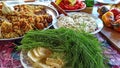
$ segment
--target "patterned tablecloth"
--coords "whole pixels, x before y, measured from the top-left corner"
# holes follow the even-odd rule
[[[23,68],[20,62],[20,56],[19,55],[20,51],[16,51],[15,47],[17,46],[13,43],[11,42],[1,42],[0,45],[0,68]]]
[[[106,61],[108,66],[111,68],[120,68],[120,52],[116,51],[115,49],[111,47],[109,43],[104,39],[103,40],[103,36],[102,38],[99,34],[97,35],[96,36],[101,43],[102,43],[101,47],[103,51],[103,54],[105,58],[105,62]]]
[[[20,55],[19,57],[20,51],[18,51],[16,50],[16,46],[19,46],[14,43],[10,42],[0,42],[0,68],[23,68],[20,62]],[[111,47],[110,46],[107,42],[107,41],[103,39],[100,35],[96,35],[97,38],[98,36],[99,41],[102,42],[102,46],[101,46],[103,50],[103,53],[105,57],[105,62],[107,58],[108,59],[106,63],[111,67],[109,68],[120,68],[120,54],[115,50]]]

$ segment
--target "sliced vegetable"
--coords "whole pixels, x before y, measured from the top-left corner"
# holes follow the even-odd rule
[[[56,0],[55,2],[58,6],[62,0]]]
[[[2,2],[2,10],[1,10],[3,14],[12,14],[13,12],[13,10],[5,4],[6,3],[2,1],[1,4]]]
[[[78,0],[69,0],[70,3],[73,7],[77,1]]]

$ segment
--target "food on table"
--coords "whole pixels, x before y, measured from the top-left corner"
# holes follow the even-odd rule
[[[106,12],[106,13],[102,15],[102,19],[105,25],[105,26],[110,27],[111,27],[111,23],[114,22],[114,14],[113,13],[109,11],[110,12]]]
[[[59,17],[57,22],[58,28],[61,27],[72,28],[76,30],[88,32],[94,32],[96,30],[97,26],[95,19],[89,14],[85,13],[73,13],[75,14],[71,14],[68,16],[61,16]]]
[[[115,17],[115,21],[116,20],[120,19],[120,14],[119,14]]]
[[[2,10],[1,10],[3,14],[11,14],[13,11],[10,7],[5,4],[6,3],[2,1],[1,4],[2,2]]]
[[[36,67],[43,68],[62,68],[64,63],[63,64],[63,60],[61,60],[58,56],[57,58],[51,57],[57,53],[52,53],[49,49],[41,47],[37,47],[37,48],[32,49],[27,52],[27,55],[30,60],[32,60],[31,64],[32,62],[32,67],[35,68],[33,67],[38,68]],[[58,52],[58,54],[59,54],[59,53]]]
[[[7,21],[2,21],[4,22],[0,22],[1,26],[0,28],[1,32],[0,38],[8,38],[13,37],[11,38],[18,37],[20,36],[11,30],[13,30],[13,28],[12,23],[11,23]]]
[[[108,11],[110,10],[105,6],[100,6],[102,7],[99,7],[97,11],[99,14],[101,16],[107,12]]]
[[[62,8],[62,9],[67,10],[75,10],[83,8],[85,5],[82,1],[78,0],[57,0],[54,2]]]
[[[74,29],[62,28],[58,28],[60,29],[56,29],[40,30],[42,31],[37,30],[35,31],[31,31],[26,34],[25,35],[21,42],[23,44],[20,46],[18,46],[18,49],[22,49],[23,51],[21,52],[26,52],[30,50],[33,50],[31,51],[33,52],[37,52],[36,57],[39,52],[38,52],[37,48],[42,47],[42,48],[46,48],[44,52],[43,50],[42,53],[45,53],[47,48],[48,52],[50,49],[49,56],[50,54],[50,59],[48,59],[44,60],[49,62],[46,64],[49,64],[50,62],[51,61],[51,63],[54,63],[58,62],[62,65],[63,62],[63,67],[61,68],[107,68],[104,65],[103,61],[104,59],[102,55],[102,51],[99,45],[101,45],[99,41],[95,38],[95,36],[88,33],[78,31],[72,30]],[[23,54],[23,56],[26,56],[26,54]],[[33,51],[34,49],[34,47],[36,51]],[[27,61],[29,60],[25,60],[23,61]],[[55,60],[56,61],[53,61],[51,60]],[[26,64],[28,63],[23,63]]]
[[[37,5],[33,5],[21,4],[23,5],[18,5],[14,6],[15,11],[14,11],[10,14],[3,14],[1,10],[0,11],[0,19],[1,17],[0,21],[1,19],[0,24],[1,30],[1,34],[0,38],[2,39],[3,38],[14,38],[23,36],[25,33],[31,30],[37,29],[41,30],[47,27],[49,23],[52,23],[52,16],[50,15],[46,12],[46,8],[43,6]]]
[[[114,8],[110,10],[114,15],[115,18],[119,13],[120,15],[120,9],[116,8]]]
[[[68,0],[72,6],[75,5],[78,0]]]
[[[120,9],[120,4],[119,3],[117,4],[113,4],[109,7],[112,8],[116,8]]]
[[[113,27],[116,31],[120,32],[120,19],[116,20],[116,21],[112,23]]]
[[[111,5],[109,11],[105,12],[103,15],[102,12],[99,11],[102,11],[102,8],[106,6],[102,6],[98,9],[98,12],[101,17],[101,19],[102,19],[106,27],[106,26],[112,28],[117,31],[120,32],[120,5],[119,4],[113,5],[112,6]],[[101,9],[100,8],[101,8]],[[104,10],[105,10],[105,9]]]

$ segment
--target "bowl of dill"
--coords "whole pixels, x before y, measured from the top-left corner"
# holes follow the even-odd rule
[[[85,32],[85,33],[78,31],[72,30],[74,29],[64,28],[60,28],[58,29],[52,29],[44,30],[38,31],[40,30],[32,31],[28,32],[24,37],[21,42],[22,44],[21,46],[17,46],[18,49],[21,50],[22,50],[20,54],[20,58],[21,62],[24,67],[25,68],[36,68],[34,67],[38,66],[42,68],[53,68],[51,67],[60,68],[94,68],[105,68],[104,61],[103,63],[104,58],[102,54],[101,55],[102,50],[99,45],[101,45],[101,43],[93,36],[95,35],[90,34]]]

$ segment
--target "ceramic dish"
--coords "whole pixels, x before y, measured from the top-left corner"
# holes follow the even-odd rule
[[[91,34],[95,34],[101,31],[103,27],[103,22],[101,21],[102,20],[90,14],[86,13],[84,14],[87,14],[91,16],[95,19],[97,26],[95,27],[97,27],[94,32],[91,32]],[[53,25],[55,29],[56,29],[60,28],[58,27],[58,23],[54,22]],[[85,12],[69,12],[68,15],[79,13],[83,13]],[[61,16],[63,16],[62,14]]]

